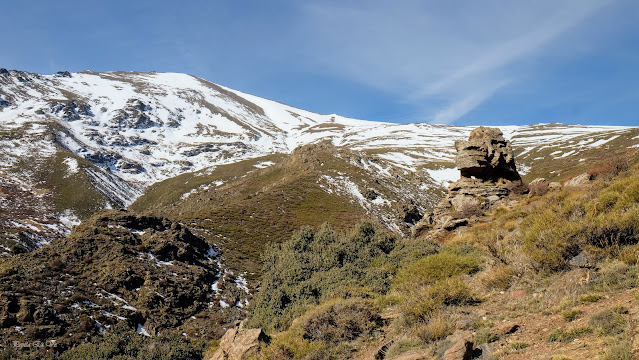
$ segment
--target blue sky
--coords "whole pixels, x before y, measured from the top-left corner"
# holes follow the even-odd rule
[[[639,125],[639,0],[451,0],[294,1],[290,0],[246,1],[70,1],[5,1],[0,12],[0,67],[48,74],[62,70],[182,72],[192,74],[222,85],[320,113],[333,113],[361,119],[394,122],[424,122],[463,125],[495,125],[558,122],[577,124]]]

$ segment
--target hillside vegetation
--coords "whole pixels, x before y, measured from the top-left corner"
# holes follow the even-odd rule
[[[300,230],[292,239],[265,251],[262,288],[250,305],[248,325],[261,327],[275,337],[256,357],[263,359],[322,359],[365,358],[390,359],[401,354],[411,354],[412,358],[437,358],[462,338],[470,340],[475,358],[630,359],[638,354],[639,287],[639,160],[634,152],[623,158],[607,161],[590,169],[597,179],[586,185],[556,190],[536,189],[530,194],[513,196],[516,202],[486,214],[473,226],[433,238],[398,238],[371,224],[362,224],[351,233],[339,233],[328,227]]]
[[[407,212],[411,210],[417,215],[434,204],[441,195],[441,188],[423,173],[414,174],[365,153],[336,148],[328,142],[298,148],[289,156],[275,155],[218,167],[208,172],[188,174],[156,184],[131,206],[132,210],[152,212],[187,224],[202,237],[214,243],[221,249],[227,267],[258,274],[261,267],[261,255],[268,244],[288,240],[292,233],[304,226],[318,227],[326,223],[337,229],[352,228],[365,219],[370,219],[396,231],[408,233]]]

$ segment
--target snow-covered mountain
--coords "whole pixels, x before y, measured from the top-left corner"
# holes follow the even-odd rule
[[[186,173],[280,152],[288,153],[300,145],[330,139],[336,145],[371,153],[407,171],[424,170],[436,182],[442,184],[458,176],[452,165],[455,140],[466,138],[473,128],[424,124],[393,124],[351,119],[336,115],[321,115],[234,90],[186,74],[122,72],[99,73],[88,71],[77,73],[60,72],[53,75],[41,75],[19,71],[0,69],[0,180],[4,190],[0,194],[0,207],[12,217],[0,218],[2,228],[49,228],[59,230],[62,223],[73,223],[74,217],[85,217],[97,207],[126,206],[142,194],[150,184]],[[620,149],[639,145],[638,128],[599,126],[548,125],[502,127],[506,137],[511,139],[523,174],[537,163],[553,158],[576,159],[594,149]],[[15,212],[16,208],[39,196],[43,197],[24,212]],[[78,190],[91,188],[87,194],[80,196]],[[45,216],[34,221],[35,213]]]

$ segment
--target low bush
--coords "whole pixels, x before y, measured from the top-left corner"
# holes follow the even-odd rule
[[[582,313],[582,311],[578,309],[570,309],[572,310],[567,310],[561,313],[562,316],[566,321],[571,322],[578,318]]]
[[[613,309],[607,309],[598,312],[593,315],[588,322],[590,326],[594,328],[597,334],[602,335],[615,335],[620,333],[626,330],[629,326],[627,320]]]
[[[526,348],[530,346],[530,344],[523,342],[512,342],[514,343],[510,343],[509,347],[514,350],[521,350]]]
[[[393,290],[401,300],[400,309],[405,318],[409,323],[420,322],[428,322],[436,312],[446,305],[458,305],[470,303],[473,299],[469,288],[461,279],[461,275],[473,273],[479,270],[479,262],[476,257],[468,255],[458,255],[450,252],[446,252],[428,256],[404,267],[398,273],[393,285]]]
[[[378,312],[371,300],[357,299],[331,301],[321,305],[315,309],[308,312],[301,320],[302,337],[307,340],[312,341],[320,341],[331,344],[352,341],[362,336],[370,335],[372,331],[378,328],[382,325],[382,320]]]
[[[390,286],[392,266],[389,260],[389,254],[394,248],[397,240],[369,223],[363,223],[351,235],[339,235],[326,225],[316,231],[306,228],[298,232],[288,241],[270,248],[264,255],[264,268],[261,291],[257,293],[250,306],[248,324],[253,327],[260,327],[266,330],[286,330],[294,319],[301,315],[309,308],[332,298],[369,297],[387,293]]]
[[[504,291],[508,289],[511,285],[515,278],[515,271],[511,267],[504,264],[501,264],[488,271],[482,276],[481,281],[484,286],[489,290],[495,290]]]
[[[156,337],[146,337],[135,332],[121,323],[113,327],[100,342],[83,344],[62,353],[59,359],[66,360],[82,359],[84,360],[113,359],[166,360],[188,359],[198,360],[202,358],[202,353],[205,346],[205,342],[193,343],[176,333],[166,332]]]
[[[548,337],[548,341],[553,342],[570,342],[578,338],[592,333],[593,329],[589,327],[580,327],[576,328],[570,329],[566,331],[558,329],[550,333]]]
[[[446,318],[443,314],[439,314],[432,317],[427,323],[420,326],[415,330],[417,337],[425,343],[429,343],[434,341],[441,340],[445,338],[452,333],[450,323],[450,319]]]
[[[591,303],[596,302],[603,298],[603,296],[598,294],[587,294],[580,297],[579,296],[579,301],[583,303]]]
[[[540,270],[553,271],[564,269],[567,263],[567,259],[577,254],[579,247],[578,236],[582,229],[580,219],[583,212],[583,208],[574,203],[572,199],[567,198],[567,194],[556,195],[547,200],[549,206],[541,206],[535,209],[521,224],[521,229],[523,244],[523,249]]]
[[[500,336],[493,331],[490,327],[482,327],[477,331],[477,335],[475,337],[474,342],[475,346],[478,346],[482,344],[489,343],[499,340]]]
[[[290,332],[286,332],[276,338],[266,347],[261,350],[258,356],[259,359],[263,360],[278,359],[283,360],[292,359],[321,360],[330,358],[329,345],[319,341],[313,342],[304,339],[296,333]]]
[[[632,352],[632,348],[629,342],[623,342],[612,346],[601,356],[601,360],[632,360],[633,358]]]

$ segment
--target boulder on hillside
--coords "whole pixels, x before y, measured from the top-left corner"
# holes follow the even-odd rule
[[[577,187],[581,186],[586,185],[591,181],[592,177],[591,175],[587,173],[583,173],[583,174],[577,176],[569,180],[564,183],[564,187]]]
[[[504,138],[502,133],[498,128],[479,127],[472,131],[468,141],[456,141],[457,154],[456,163],[461,173],[461,178],[450,185],[448,195],[434,208],[433,212],[427,215],[412,228],[413,236],[418,236],[430,228],[450,231],[462,226],[469,224],[470,220],[481,216],[489,209],[507,204],[507,198],[511,193],[521,191],[521,178],[517,171],[514,156],[510,142]]]
[[[261,343],[268,343],[271,339],[260,329],[245,329],[241,326],[236,329],[229,329],[221,339],[218,350],[209,358],[206,360],[238,360],[245,359],[256,353]]]
[[[483,127],[478,127],[472,131],[467,141],[459,140],[454,143],[457,151],[456,164],[461,173],[462,177],[473,177],[484,180],[506,179],[511,181],[521,179],[516,168],[514,156],[510,142],[503,137],[503,133],[497,128]]]
[[[473,358],[473,348],[472,333],[465,331],[457,331],[447,339],[455,344],[445,352],[443,358],[445,360],[469,360]]]

